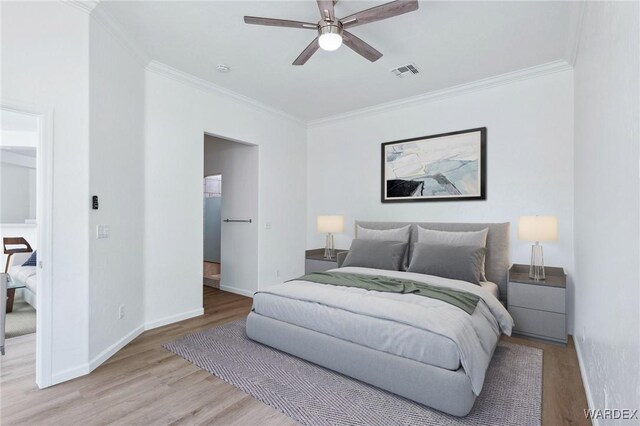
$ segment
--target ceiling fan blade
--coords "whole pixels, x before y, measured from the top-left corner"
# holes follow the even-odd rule
[[[356,36],[351,33],[347,31],[343,31],[343,43],[354,51],[370,61],[374,62],[384,55]]]
[[[282,27],[297,28],[317,30],[318,26],[317,24],[290,20],[268,18],[248,16],[244,16],[244,22],[248,24]]]
[[[335,4],[333,0],[316,0],[320,11],[321,16],[323,20],[329,20],[333,21],[335,19],[334,8],[334,4]]]
[[[303,51],[296,59],[293,63],[293,65],[304,65],[309,59],[319,48],[318,37],[316,37]]]
[[[417,10],[419,7],[418,0],[397,0],[392,2],[361,11],[341,19],[344,28],[350,28],[389,18]]]

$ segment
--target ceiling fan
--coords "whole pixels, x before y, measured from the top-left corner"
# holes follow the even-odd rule
[[[341,19],[335,18],[334,7],[338,0],[316,0],[322,17],[318,24],[297,21],[249,16],[244,17],[245,23],[259,25],[295,28],[316,30],[318,35],[303,51],[294,61],[292,65],[304,65],[319,48],[329,51],[337,50],[343,43],[357,53],[372,62],[382,57],[382,53],[351,33],[347,29],[411,12],[418,9],[418,0],[398,0],[358,12]]]

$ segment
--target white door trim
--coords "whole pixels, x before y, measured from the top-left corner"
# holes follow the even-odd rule
[[[53,235],[52,217],[53,213],[53,146],[54,142],[53,131],[53,108],[2,99],[0,103],[0,109],[31,115],[37,118],[39,123],[39,136],[37,150],[37,209],[36,216],[38,240],[38,285],[36,299],[37,322],[36,327],[36,382],[39,388],[44,388],[52,385],[52,349],[53,297],[54,285],[52,277],[52,265],[53,255],[52,251]]]

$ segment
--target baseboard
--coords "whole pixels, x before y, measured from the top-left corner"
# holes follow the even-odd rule
[[[89,362],[89,372],[92,371],[103,363],[112,356],[129,343],[137,337],[146,329],[142,325],[137,327],[126,335],[110,346],[103,351]]]
[[[581,345],[580,341],[580,337],[574,336],[574,344],[576,351],[580,371],[583,385],[584,387],[588,405],[590,409],[596,409],[594,402],[590,386],[588,381],[587,374],[583,359]],[[599,426],[599,419],[591,419],[592,425]]]
[[[156,320],[148,322],[144,325],[144,329],[148,330],[156,328],[173,323],[199,316],[204,314],[204,308],[199,308],[194,310],[181,313]]]
[[[96,356],[88,363],[59,372],[52,375],[50,385],[54,385],[74,379],[88,374],[99,366],[146,330],[148,330],[191,318],[204,314],[204,309],[200,308],[194,310],[174,315],[140,325]]]
[[[61,371],[62,372],[52,374],[50,386],[54,385],[74,379],[81,376],[87,375],[90,371],[89,367],[89,363],[85,363],[85,364],[65,370]]]
[[[236,287],[224,285],[220,285],[220,290],[221,290],[237,294],[248,297],[253,298],[254,292],[245,289],[241,289]]]

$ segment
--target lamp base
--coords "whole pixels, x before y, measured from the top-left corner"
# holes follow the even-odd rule
[[[333,234],[327,232],[325,244],[324,258],[330,260],[334,259],[335,255],[334,242],[334,238]]]
[[[536,280],[545,280],[545,275],[543,255],[543,247],[537,241],[536,244],[532,245],[531,256],[531,261],[529,273],[529,278]]]

